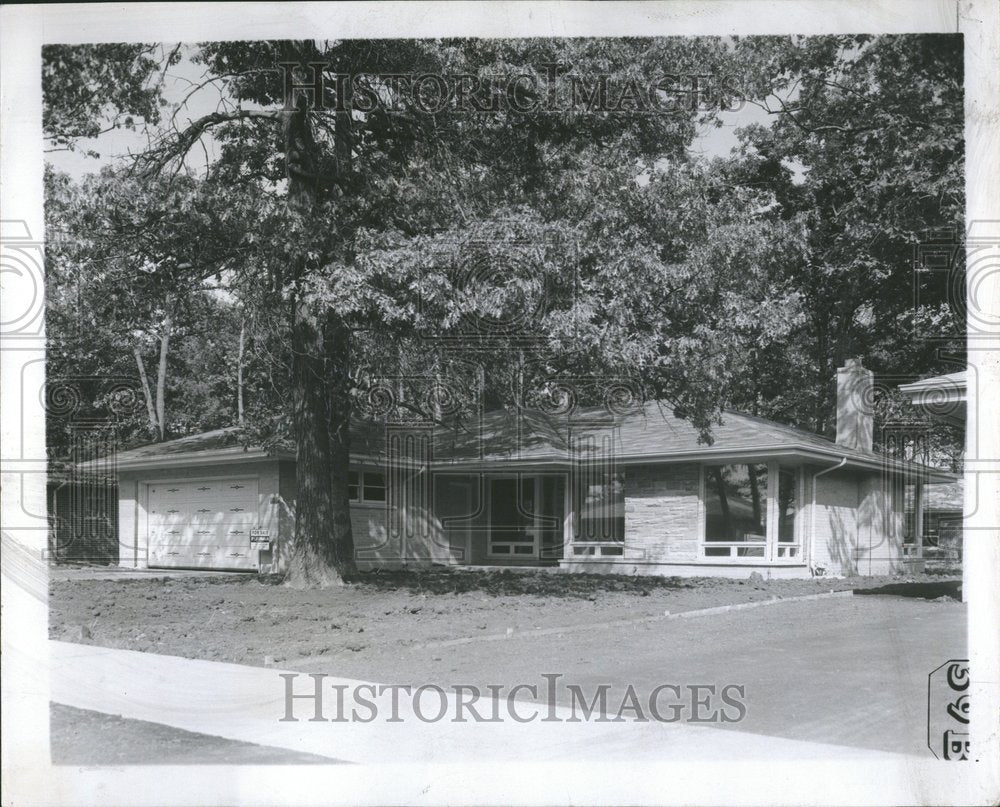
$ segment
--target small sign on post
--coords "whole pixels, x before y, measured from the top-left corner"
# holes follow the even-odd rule
[[[262,551],[270,549],[270,538],[269,529],[259,528],[254,528],[250,530],[250,541],[251,547]]]

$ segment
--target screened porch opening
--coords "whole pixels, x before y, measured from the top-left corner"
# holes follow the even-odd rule
[[[562,476],[547,474],[519,474],[507,476],[487,476],[485,480],[488,496],[487,519],[488,556],[498,558],[537,559],[559,560],[563,555],[563,530],[565,481]]]
[[[459,473],[434,474],[434,510],[453,563],[464,565],[516,564],[523,565],[554,563],[563,558],[567,484],[565,473],[489,473]]]

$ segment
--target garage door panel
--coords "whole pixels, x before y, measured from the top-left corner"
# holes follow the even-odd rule
[[[206,519],[213,521],[223,518],[237,518],[240,514],[255,515],[257,511],[257,501],[248,499],[234,502],[226,502],[221,507],[217,500],[200,500],[188,498],[183,500],[169,501],[151,500],[150,507],[150,517],[160,519],[181,518],[185,520],[189,518]]]
[[[150,565],[174,567],[236,569],[256,569],[258,552],[250,547],[250,530],[258,526],[258,483],[256,479],[237,478],[204,482],[153,483],[149,488],[149,504],[148,539]]]
[[[227,520],[214,523],[204,520],[192,520],[185,522],[182,518],[158,523],[151,521],[150,528],[150,542],[161,543],[169,543],[235,545],[249,541],[250,530],[256,526],[256,518],[245,517],[241,519]]]
[[[155,566],[181,568],[232,569],[257,569],[256,550],[252,550],[247,547],[220,547],[216,546],[200,547],[178,547],[162,546],[150,550],[150,564]]]
[[[204,502],[253,502],[256,497],[256,486],[251,479],[224,485],[215,484],[181,483],[159,484],[152,485],[150,489],[151,499],[155,499],[165,504],[185,501]]]

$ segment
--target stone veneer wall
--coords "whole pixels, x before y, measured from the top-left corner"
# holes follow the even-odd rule
[[[693,562],[697,560],[700,536],[701,508],[699,497],[699,466],[695,464],[628,466],[625,473],[625,560],[652,563],[674,563]]]

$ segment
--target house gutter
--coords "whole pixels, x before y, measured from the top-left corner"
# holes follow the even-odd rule
[[[624,454],[616,456],[616,462],[623,464],[651,465],[693,462],[717,463],[735,459],[742,460],[751,458],[762,461],[789,456],[794,456],[806,462],[821,462],[825,460],[846,461],[854,469],[886,471],[906,475],[923,474],[933,482],[952,482],[957,479],[954,475],[936,468],[895,460],[885,457],[849,457],[840,452],[793,444],[784,444],[755,450],[751,447],[739,447],[708,452],[695,450],[674,452],[667,454]],[[461,459],[434,459],[435,471],[475,472],[493,470],[498,464],[528,468],[561,470],[571,465],[572,461],[566,456],[550,456],[521,459],[512,456],[498,457],[486,461]]]
[[[815,576],[814,555],[815,537],[816,495],[817,487],[816,480],[822,476],[842,468],[848,463],[848,458],[845,454],[841,459],[839,463],[814,474],[812,478],[812,485],[810,515],[810,527],[808,561],[808,567],[812,575]]]

